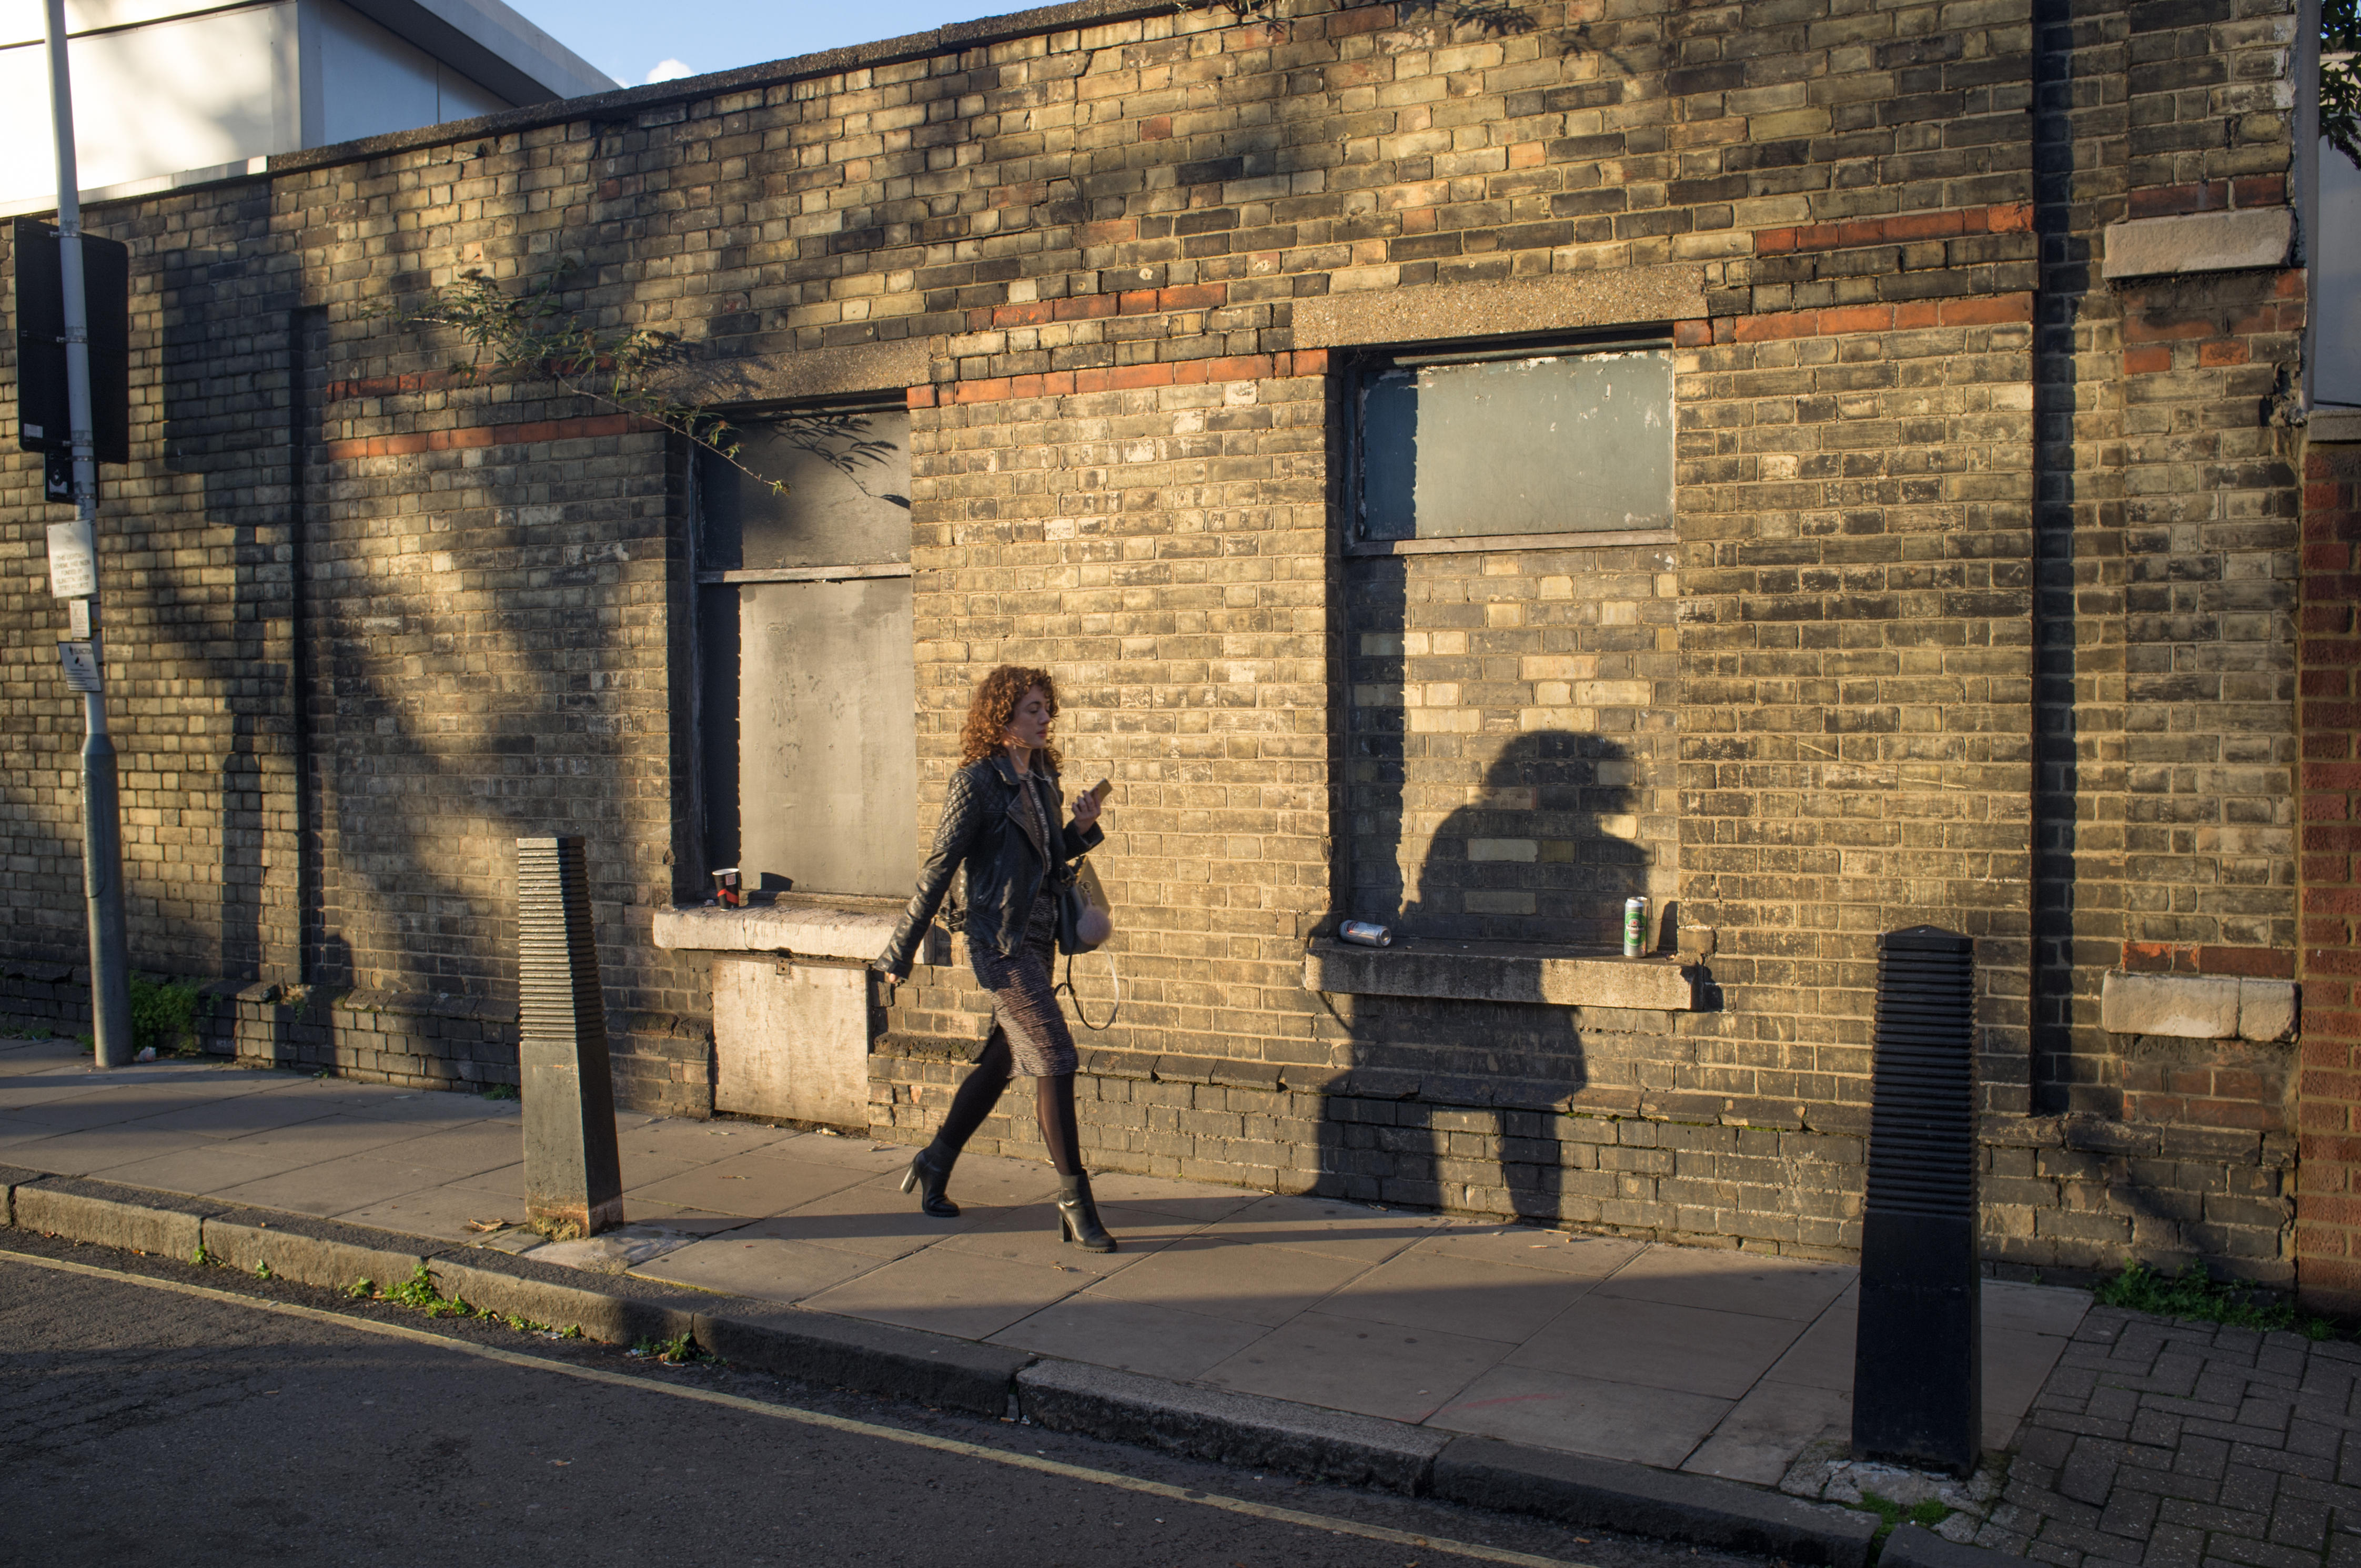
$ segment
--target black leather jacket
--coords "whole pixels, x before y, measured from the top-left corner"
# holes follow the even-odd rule
[[[1050,789],[1046,817],[1053,842],[1037,846],[1031,813],[1022,802],[1019,776],[1004,753],[964,767],[950,781],[933,845],[903,916],[878,964],[892,974],[906,977],[920,940],[950,888],[955,872],[962,872],[963,896],[954,902],[951,927],[964,930],[970,942],[985,940],[1004,955],[1014,956],[1023,945],[1028,917],[1046,874],[1104,841],[1096,824],[1082,831],[1066,817],[1055,774],[1041,772]]]

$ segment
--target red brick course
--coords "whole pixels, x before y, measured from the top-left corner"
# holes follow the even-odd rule
[[[2298,1114],[2301,1171],[2296,1243],[2299,1281],[2307,1299],[2341,1309],[2361,1306],[2361,445],[2314,446],[2307,455],[2304,477],[2298,698],[2301,751],[2299,799],[2300,959],[2303,1008]]]

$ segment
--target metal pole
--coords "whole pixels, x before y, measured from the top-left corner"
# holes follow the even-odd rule
[[[95,654],[100,689],[84,691],[86,738],[82,753],[83,852],[96,1065],[103,1069],[126,1065],[132,1057],[126,918],[121,877],[116,757],[108,730],[103,687],[104,661],[95,580],[88,598],[81,601],[72,630],[87,639]],[[54,123],[73,493],[79,527],[94,547],[97,494],[87,308],[82,255],[79,193],[63,0],[46,0],[47,46]]]

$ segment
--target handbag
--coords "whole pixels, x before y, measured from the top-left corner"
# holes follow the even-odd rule
[[[1095,950],[1112,937],[1112,919],[1104,904],[1104,893],[1085,861],[1079,860],[1064,868],[1059,879],[1059,910],[1058,951],[1069,957]]]
[[[1086,861],[1079,859],[1060,878],[1059,951],[1067,956],[1066,977],[1056,986],[1071,999],[1077,1019],[1088,1029],[1101,1032],[1112,1026],[1119,1014],[1122,998],[1120,981],[1112,952],[1106,959],[1114,997],[1104,1023],[1092,1022],[1073,984],[1073,956],[1096,949],[1112,936],[1112,922],[1103,887]]]

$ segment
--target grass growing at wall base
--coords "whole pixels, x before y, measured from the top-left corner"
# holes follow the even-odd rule
[[[2339,1337],[2336,1326],[2325,1318],[2301,1313],[2286,1298],[2234,1282],[2213,1279],[2201,1263],[2174,1277],[2161,1276],[2142,1264],[2131,1264],[2118,1275],[2093,1287],[2092,1296],[2099,1304],[2259,1331],[2292,1331],[2316,1341]]]

